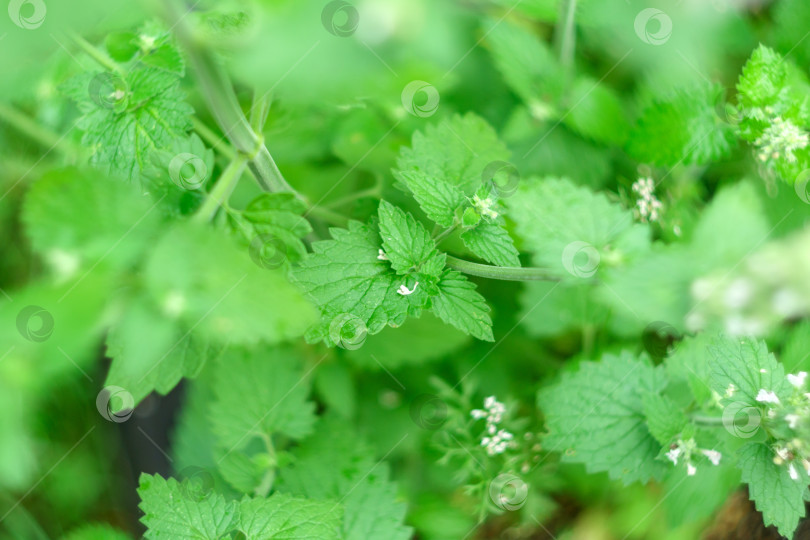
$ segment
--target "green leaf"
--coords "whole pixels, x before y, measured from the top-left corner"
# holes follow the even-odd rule
[[[520,263],[517,250],[510,235],[501,223],[483,218],[477,226],[462,233],[461,238],[467,248],[474,254],[494,265],[503,266],[519,267]]]
[[[81,526],[62,538],[62,540],[129,540],[132,538],[129,535],[106,524],[93,524]]]
[[[446,228],[451,227],[455,219],[456,210],[466,204],[466,198],[463,192],[452,183],[437,181],[427,172],[420,170],[395,171],[396,177],[405,184],[428,217],[436,223]]]
[[[184,136],[191,126],[190,119],[193,110],[185,101],[185,94],[180,88],[178,75],[160,69],[149,67],[137,67],[127,72],[124,77],[109,73],[93,72],[84,73],[68,80],[62,88],[76,102],[83,115],[77,125],[85,132],[81,142],[94,151],[90,162],[106,172],[129,181],[136,180],[148,163],[149,153],[154,149],[164,149],[170,146],[174,138]]]
[[[149,292],[163,312],[183,322],[188,327],[208,335],[215,341],[237,343],[275,343],[301,335],[317,316],[311,306],[288,280],[281,269],[266,269],[256,264],[221,231],[186,223],[172,228],[158,243],[147,262],[144,273]]]
[[[119,386],[131,392],[136,404],[154,390],[164,395],[171,391],[183,377],[195,377],[208,360],[221,352],[221,348],[211,343],[206,335],[189,331],[162,315],[143,298],[139,298],[129,305],[122,319],[110,330],[107,341],[107,356],[113,359],[104,386]]]
[[[172,477],[166,480],[158,475],[141,474],[138,492],[141,499],[140,507],[145,515],[140,519],[148,529],[144,536],[148,539],[170,538],[181,540],[219,540],[234,528],[239,517],[237,503],[233,501],[227,502],[222,495],[213,493],[199,500],[192,500]]]
[[[391,370],[407,365],[417,365],[442,358],[459,350],[471,342],[468,334],[442,322],[433,312],[425,312],[417,319],[408,319],[401,327],[385,329],[378,334],[368,337],[361,348],[344,352],[352,362],[366,370],[378,370],[382,367]]]
[[[774,455],[771,449],[765,444],[750,442],[738,450],[738,467],[742,473],[742,480],[749,484],[749,496],[755,503],[758,510],[762,512],[765,525],[775,525],[781,534],[790,538],[796,529],[799,521],[805,514],[804,494],[807,483],[803,471],[799,472],[801,480],[791,480],[786,466],[778,466],[773,462]]]
[[[397,500],[396,486],[388,480],[388,465],[376,460],[363,441],[346,426],[334,417],[328,417],[321,420],[316,427],[315,434],[294,450],[294,463],[280,471],[278,491],[317,500],[329,499],[338,501],[344,506],[343,531],[345,540],[408,540],[413,532],[403,524],[405,505]]]
[[[654,100],[642,113],[637,125],[631,132],[627,147],[628,153],[636,159],[656,165],[670,167],[680,164],[706,164],[728,156],[736,143],[734,132],[729,124],[720,119],[715,109],[715,103],[721,90],[717,87],[707,85],[699,87],[678,90],[667,98]]]
[[[215,399],[211,405],[210,416],[213,428],[221,447],[228,451],[244,448],[255,436],[281,434],[294,439],[300,439],[311,432],[314,419],[314,404],[308,401],[309,383],[301,371],[299,358],[289,350],[281,349],[247,350],[231,349],[221,356],[215,364]]]
[[[246,243],[250,244],[256,236],[267,237],[280,240],[286,251],[287,258],[293,263],[301,259],[306,255],[306,248],[302,239],[311,233],[312,229],[307,219],[303,217],[307,209],[306,204],[293,193],[264,193],[256,198],[240,213],[228,213],[232,229],[240,234]]]
[[[454,116],[436,125],[429,125],[424,132],[414,132],[411,147],[402,147],[394,173],[395,177],[410,190],[428,216],[442,226],[449,227],[453,222],[456,209],[464,202],[463,197],[471,197],[483,182],[483,174],[487,166],[494,161],[502,161],[509,158],[509,152],[486,121],[470,113],[464,116]]]
[[[379,206],[380,234],[385,255],[398,274],[406,274],[416,270],[421,270],[430,275],[438,277],[445,266],[445,255],[437,251],[428,231],[411,215],[383,200]]]
[[[606,144],[622,145],[627,138],[630,127],[625,115],[620,98],[613,90],[602,84],[587,77],[577,79],[573,86],[568,101],[571,105],[565,118],[566,124],[573,130],[587,138]]]
[[[343,537],[341,533],[341,524],[343,511],[341,505],[328,501],[312,501],[279,494],[266,499],[254,499],[246,498],[241,501],[239,507],[239,530],[245,534],[247,540],[297,540],[301,539],[320,540],[339,540]]]
[[[646,394],[659,392],[668,384],[662,368],[652,366],[648,361],[636,358],[625,351],[619,357],[608,353],[598,362],[583,362],[576,373],[564,373],[559,383],[540,392],[539,403],[545,414],[549,433],[543,446],[550,451],[563,452],[563,461],[584,464],[589,473],[607,472],[611,479],[621,479],[625,485],[637,481],[646,482],[652,478],[660,479],[666,465],[656,460],[662,448],[649,431],[645,420],[643,399]]]
[[[790,389],[785,377],[784,368],[767,349],[765,342],[747,338],[736,338],[722,337],[715,340],[709,350],[714,358],[710,366],[710,381],[712,389],[724,398],[724,403],[741,402],[751,406],[761,405],[755,399],[761,389],[774,392],[781,398],[786,399],[790,394]],[[730,397],[725,397],[730,385],[734,385]]]
[[[651,435],[663,446],[669,445],[672,441],[683,429],[687,425],[688,420],[682,410],[670,399],[666,395],[650,394],[645,394],[642,398],[643,409],[646,420],[647,427]]]
[[[532,337],[549,337],[607,322],[609,310],[593,296],[593,288],[590,284],[573,282],[569,283],[536,281],[526,283],[523,291],[519,297],[521,307],[520,322]]]
[[[351,370],[345,363],[331,362],[319,366],[315,375],[314,387],[322,401],[330,408],[346,418],[353,418],[357,407],[358,394]],[[365,346],[357,350],[365,350]]]
[[[649,229],[646,225],[635,224],[631,212],[612,202],[604,195],[573,184],[570,180],[529,178],[521,186],[515,196],[506,200],[509,215],[516,223],[516,233],[523,239],[525,248],[534,252],[534,260],[537,265],[550,269],[562,277],[587,276],[608,265],[618,265],[647,252],[649,248]]]
[[[342,325],[341,318],[358,318],[369,334],[375,334],[387,325],[397,326],[402,324],[408,314],[419,315],[421,306],[412,304],[411,297],[426,301],[426,296],[411,295],[407,297],[396,292],[407,281],[391,270],[389,262],[377,258],[382,247],[381,236],[371,227],[352,220],[346,229],[330,228],[333,239],[313,243],[312,248],[314,252],[293,269],[293,279],[321,310],[322,314],[321,322],[310,331],[308,338],[314,340],[323,340],[330,346],[339,341],[339,330],[332,324]]]
[[[160,225],[160,213],[154,210],[156,202],[138,193],[134,188],[114,182],[95,171],[69,168],[50,172],[35,182],[27,194],[22,212],[25,231],[35,251],[42,255],[60,277],[102,261],[114,266],[125,266],[135,261],[154,239]]]
[[[492,323],[489,313],[489,309],[484,298],[477,292],[474,284],[466,279],[462,274],[454,270],[446,269],[443,274],[438,284],[439,294],[432,299],[433,305],[433,312],[446,323],[450,324],[470,335],[485,341],[494,341],[491,327]]]
[[[801,371],[810,371],[810,320],[804,319],[792,328],[781,351],[780,358],[782,364],[788,373],[797,373]]]
[[[533,115],[541,119],[553,115],[554,104],[562,92],[563,73],[553,53],[541,39],[527,30],[506,21],[491,20],[485,34],[496,67],[501,73],[506,83],[532,110]]]

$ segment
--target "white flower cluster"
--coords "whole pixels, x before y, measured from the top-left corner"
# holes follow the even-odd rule
[[[792,396],[784,404],[774,390],[760,389],[756,397],[756,401],[770,405],[766,415],[769,421],[776,427],[776,431],[783,437],[773,445],[774,456],[773,460],[776,465],[786,465],[790,478],[797,481],[801,480],[797,463],[810,477],[810,445],[807,432],[810,425],[810,393],[806,392],[808,373],[803,371],[796,374],[788,374],[787,379],[793,390]]]
[[[693,455],[701,454],[707,458],[713,466],[718,466],[722,457],[721,453],[715,450],[698,448],[694,437],[685,441],[680,439],[670,447],[670,450],[666,453],[666,457],[676,465],[680,459],[686,464],[688,476],[694,476],[698,470],[693,460]]]
[[[493,211],[494,202],[491,198],[481,199],[478,195],[474,195],[473,200],[473,204],[476,210],[480,215],[488,217],[494,219],[498,217],[498,213],[494,210]]]
[[[506,409],[505,405],[497,400],[494,396],[488,396],[484,402],[484,409],[473,409],[470,414],[475,420],[486,419],[486,434],[481,441],[481,446],[485,447],[488,454],[492,456],[504,453],[508,447],[515,446],[513,434],[503,429],[499,429],[498,426],[503,419]]]
[[[642,222],[649,222],[657,221],[659,217],[659,212],[663,206],[660,200],[657,199],[654,193],[655,185],[652,178],[647,177],[645,178],[639,178],[632,186],[632,191],[638,195],[637,206],[637,211]]]
[[[754,143],[759,149],[757,156],[763,162],[769,159],[778,159],[783,156],[788,162],[796,162],[794,151],[805,148],[810,141],[807,134],[789,120],[784,120],[780,116],[776,116],[772,121],[772,123]]]

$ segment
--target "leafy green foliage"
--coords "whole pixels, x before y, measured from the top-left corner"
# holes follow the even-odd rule
[[[671,167],[681,163],[703,164],[721,159],[729,155],[735,143],[734,133],[730,125],[718,116],[715,105],[720,90],[712,85],[676,91],[669,98],[655,100],[644,109],[635,128],[631,132],[627,151],[638,160],[658,165]]]
[[[215,368],[215,376],[219,383],[215,389],[215,396],[210,412],[213,428],[220,444],[228,451],[244,447],[256,436],[268,437],[275,434],[281,434],[298,440],[310,433],[314,419],[314,404],[307,401],[309,386],[297,366],[297,358],[285,349],[270,349],[261,354],[256,351],[232,350],[220,357]]]
[[[229,238],[220,232],[184,224],[169,230],[154,248],[146,264],[145,277],[150,295],[164,313],[197,330],[208,332],[211,338],[221,343],[274,343],[302,335],[314,318],[312,307],[287,280],[282,269],[265,269],[254,263],[247,253],[237,248]],[[284,312],[278,311],[274,306],[285,305]]]
[[[298,261],[305,256],[306,248],[302,239],[312,232],[311,225],[303,216],[307,208],[305,204],[293,194],[287,193],[267,193],[259,196],[249,203],[242,212],[232,211],[227,214],[233,231],[248,244],[254,241],[257,237],[267,239],[277,239],[284,248],[286,259],[292,262]]]
[[[280,490],[296,496],[304,496],[315,500],[332,499],[339,501],[345,509],[343,517],[343,532],[345,540],[405,540],[411,536],[411,530],[402,524],[405,510],[405,505],[397,501],[395,486],[388,479],[388,470],[386,465],[377,461],[357,435],[346,429],[334,418],[324,418],[316,427],[317,436],[306,441],[294,452],[295,458],[294,464],[282,471]]]
[[[774,464],[772,451],[764,444],[752,442],[747,444],[740,449],[738,466],[742,472],[742,480],[748,484],[750,496],[763,516],[766,525],[775,525],[783,535],[790,536],[797,527],[799,519],[805,515],[804,494],[807,488],[806,481],[798,481],[791,479],[786,469]]]
[[[482,119],[472,114],[456,116],[437,125],[431,125],[422,132],[414,132],[411,147],[402,148],[393,174],[413,195],[427,215],[439,225],[450,228],[456,217],[456,212],[464,206],[465,197],[471,197],[482,184],[484,171],[491,162],[508,160],[509,152],[499,140],[494,130]]]
[[[332,502],[314,502],[277,494],[269,498],[245,498],[240,501],[226,501],[222,495],[210,493],[199,494],[186,483],[181,484],[172,478],[166,480],[157,475],[152,476],[144,474],[140,479],[141,508],[145,514],[141,521],[149,528],[144,538],[159,538],[167,536],[180,539],[219,539],[237,530],[247,538],[258,540],[307,538],[329,540],[342,538],[339,533],[340,521],[340,505]]]
[[[106,172],[129,181],[135,180],[146,167],[152,150],[167,148],[175,138],[184,136],[190,128],[189,117],[194,110],[185,102],[185,93],[180,89],[179,78],[174,74],[158,68],[136,66],[122,75],[106,72],[89,72],[78,75],[65,84],[64,90],[76,103],[82,115],[77,124],[84,132],[82,143],[93,150],[91,162]]]
[[[427,230],[410,215],[382,200],[379,209],[379,233],[371,226],[350,221],[348,229],[331,229],[333,240],[316,242],[313,246],[314,253],[293,270],[293,278],[321,309],[322,320],[308,332],[308,339],[325,342],[330,345],[340,344],[346,327],[360,324],[362,333],[377,334],[386,326],[401,326],[407,316],[419,317],[423,308],[431,307],[442,320],[480,339],[492,340],[491,321],[484,298],[475,291],[475,286],[459,273],[445,268],[445,254],[437,251]]]
[[[714,391],[721,395],[725,395],[730,385],[735,389],[732,396],[725,398],[727,402],[740,401],[752,406],[757,405],[757,396],[760,390],[772,391],[778,396],[786,397],[787,383],[783,367],[767,349],[764,343],[749,339],[735,340],[726,338],[717,340],[711,349],[714,360],[711,364],[711,384]]]
[[[666,377],[661,367],[654,367],[645,359],[639,359],[626,352],[618,356],[607,354],[598,362],[584,362],[577,373],[564,375],[558,384],[540,392],[539,403],[545,413],[549,432],[544,445],[563,454],[564,461],[584,464],[589,472],[607,472],[612,479],[620,479],[626,484],[638,481],[645,482],[662,476],[664,466],[656,460],[661,448],[645,422],[645,395],[659,393],[666,384]]]

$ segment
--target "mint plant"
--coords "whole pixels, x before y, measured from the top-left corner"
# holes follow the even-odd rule
[[[810,495],[810,301],[807,218],[810,172],[806,25],[810,10],[795,0],[756,6],[618,4],[588,0],[453,2],[150,2],[124,6],[83,0],[70,7],[46,0],[10,1],[1,32],[7,81],[0,82],[0,221],[0,538],[401,539],[580,537],[690,539],[757,527],[766,538],[803,538]]]

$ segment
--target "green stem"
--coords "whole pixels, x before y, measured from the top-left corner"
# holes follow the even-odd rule
[[[433,238],[435,244],[437,245],[456,230],[459,224],[453,224],[453,225]]]
[[[238,152],[245,154],[250,158],[249,166],[264,190],[274,192],[282,191],[295,193],[294,189],[286,182],[265,145],[262,136],[256,133],[243,112],[227,74],[202,42],[196,38],[177,1],[166,2],[170,14],[170,22],[176,33],[178,40],[183,46],[198,81],[200,90],[220,128]]]
[[[235,159],[237,153],[231,146],[225,143],[223,138],[219,136],[198,118],[192,115],[191,120],[194,131],[206,142],[213,148],[219,152],[224,156],[231,160]]]
[[[341,214],[324,207],[316,206],[310,206],[305,216],[310,215],[314,216],[334,225],[345,226],[349,220],[349,218]]]
[[[480,264],[460,259],[447,255],[446,261],[448,267],[459,271],[466,274],[493,279],[513,281],[557,281],[560,279],[552,275],[548,269],[532,267],[503,267]]]
[[[716,427],[725,425],[725,421],[723,417],[710,416],[700,415],[693,415],[691,418],[693,423],[703,426]]]
[[[560,62],[568,80],[572,72],[576,41],[575,28],[575,17],[577,0],[562,0],[560,7],[560,15],[555,30],[555,40]]]
[[[210,221],[214,216],[219,207],[225,204],[236,186],[244,170],[247,163],[247,157],[240,153],[228,166],[223,172],[205,200],[194,215],[194,221],[200,222],[204,223]]]
[[[103,67],[121,76],[125,75],[124,70],[118,64],[97,48],[88,42],[82,37],[75,33],[71,33],[70,37],[76,45],[77,45],[87,54]]]
[[[374,187],[359,191],[336,200],[329,203],[322,207],[331,209],[342,206],[363,198],[369,197],[380,198],[381,196],[381,190],[379,185],[375,185]]]
[[[265,95],[260,95],[257,89],[255,90],[253,104],[251,108],[250,124],[253,130],[257,133],[262,133],[270,108],[270,100],[265,93]]]
[[[79,153],[83,151],[74,145],[63,136],[61,136],[43,127],[26,115],[11,105],[0,103],[0,119],[17,130],[46,147],[50,148],[54,148],[66,153]]]

